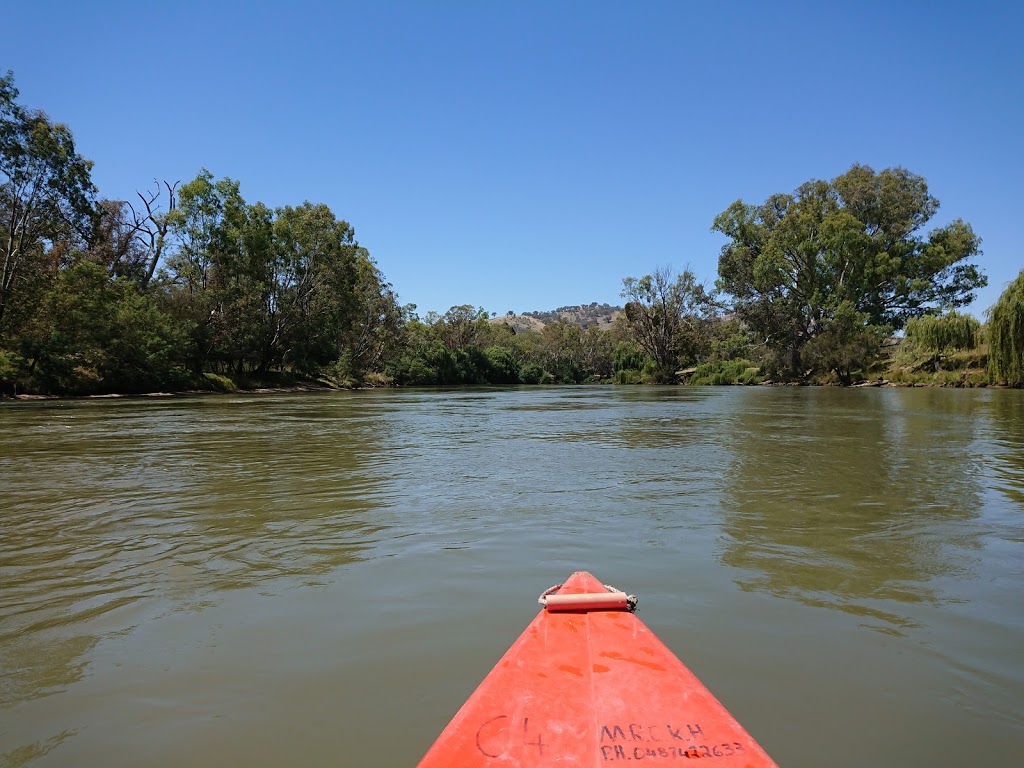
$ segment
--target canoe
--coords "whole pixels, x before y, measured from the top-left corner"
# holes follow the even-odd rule
[[[777,765],[694,674],[632,613],[636,599],[606,587],[588,572],[576,572],[563,584],[541,595],[542,609],[449,723],[419,764],[420,768],[577,766],[584,767],[639,761],[653,766],[708,759],[714,768],[758,768]]]

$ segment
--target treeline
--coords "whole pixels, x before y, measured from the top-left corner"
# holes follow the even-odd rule
[[[922,235],[937,206],[923,179],[899,168],[876,172],[859,165],[831,182],[814,181],[755,206],[736,201],[713,224],[726,238],[714,288],[702,285],[689,270],[676,276],[666,269],[623,281],[624,308],[611,326],[548,320],[542,331],[516,331],[507,323],[467,304],[421,318],[412,305],[404,306],[348,223],[322,204],[305,203],[274,208],[244,200],[239,183],[203,172],[186,184],[158,182],[130,200],[101,199],[91,179],[92,164],[78,152],[69,128],[19,103],[11,72],[0,83],[0,393],[129,393],[317,380],[330,385],[534,384],[584,382],[744,382],[829,376],[846,383],[875,369],[891,336],[904,328],[921,366],[935,368],[959,349],[988,343],[993,378],[1021,383],[1023,276],[1007,291],[985,328],[955,313],[986,280],[972,260],[981,242],[962,220]]]

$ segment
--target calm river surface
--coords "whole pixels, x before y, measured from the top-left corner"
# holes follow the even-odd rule
[[[1024,391],[596,387],[439,391],[420,390],[0,404],[0,766],[66,766],[412,766],[472,690],[535,614],[537,594],[581,568],[640,597],[640,617],[677,653],[784,767],[1024,765]]]

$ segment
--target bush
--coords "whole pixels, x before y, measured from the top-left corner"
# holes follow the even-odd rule
[[[498,385],[513,385],[519,383],[521,376],[518,364],[512,351],[506,347],[500,346],[492,346],[485,350],[484,354],[489,368],[487,377],[490,383]]]
[[[615,384],[626,385],[642,384],[642,375],[640,371],[632,369],[623,369],[615,372],[613,380]]]
[[[23,361],[17,354],[0,349],[0,395],[5,395],[12,396],[17,393],[18,375],[19,370]]]
[[[744,359],[710,362],[697,366],[689,383],[693,385],[710,385],[757,384],[764,380],[759,369],[749,361]]]
[[[754,385],[759,384],[764,381],[764,376],[762,373],[760,368],[756,366],[748,366],[737,379],[737,383],[744,385]]]
[[[210,389],[220,392],[236,392],[238,388],[234,381],[228,377],[214,373],[206,372],[202,377],[204,382],[209,385]]]
[[[363,385],[376,388],[393,386],[394,380],[389,376],[383,373],[374,372],[370,372],[365,375]]]
[[[389,365],[387,370],[389,377],[396,383],[415,386],[430,385],[438,383],[438,374],[437,369],[415,355],[406,353]]]
[[[544,376],[544,372],[542,368],[535,363],[531,362],[525,364],[520,371],[520,380],[525,384],[540,384]]]

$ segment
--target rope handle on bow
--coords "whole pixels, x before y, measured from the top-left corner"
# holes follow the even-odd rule
[[[558,584],[544,591],[538,598],[538,603],[550,612],[557,611],[619,610],[626,610],[630,612],[635,612],[639,599],[634,595],[630,595],[609,585],[604,585],[608,592],[604,593],[565,594],[555,594],[564,584]]]

